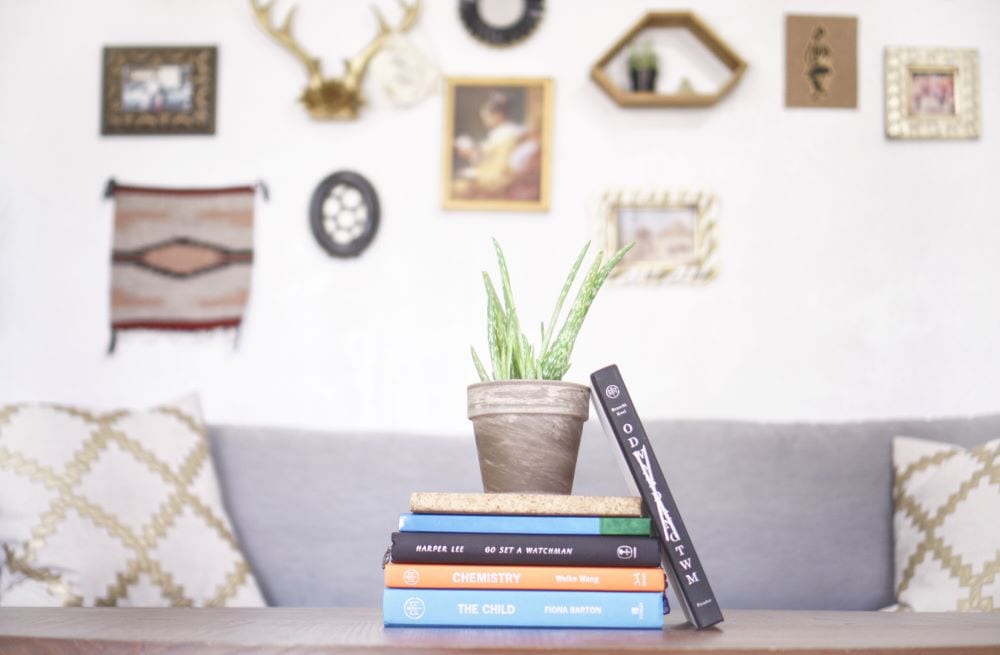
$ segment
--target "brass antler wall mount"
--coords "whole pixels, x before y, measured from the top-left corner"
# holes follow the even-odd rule
[[[275,0],[265,3],[258,0],[249,0],[256,20],[271,37],[305,66],[309,82],[299,98],[312,118],[322,120],[355,120],[363,101],[361,87],[369,63],[393,33],[404,33],[413,27],[419,16],[421,0],[397,0],[403,9],[403,17],[395,28],[391,27],[377,8],[373,7],[378,23],[378,31],[374,39],[365,46],[357,55],[345,61],[343,76],[323,78],[321,61],[307,52],[293,35],[293,23],[296,7],[290,9],[280,27],[274,22],[272,15]]]

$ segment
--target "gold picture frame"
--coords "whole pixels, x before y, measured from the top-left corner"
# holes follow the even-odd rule
[[[629,242],[636,244],[611,274],[612,278],[625,282],[640,283],[706,283],[717,277],[717,201],[715,195],[705,190],[613,190],[605,193],[599,203],[598,224],[606,252],[613,252]]]
[[[215,134],[217,59],[217,48],[213,46],[179,47],[104,47],[101,135],[148,135]]]
[[[550,203],[553,83],[550,78],[524,77],[487,78],[483,77],[449,77],[446,81],[442,166],[442,202],[445,209],[458,210],[547,211]]]
[[[885,106],[886,134],[889,139],[975,139],[980,137],[981,123],[978,50],[966,49],[887,47],[885,51]]]

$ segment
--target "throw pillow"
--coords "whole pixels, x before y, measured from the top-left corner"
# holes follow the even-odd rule
[[[899,608],[920,611],[979,611],[1000,610],[1000,438],[969,450],[950,444],[898,436],[893,442],[896,593]]]
[[[261,593],[236,540],[223,506],[197,398],[193,396],[147,411],[98,413],[61,405],[23,404],[0,406],[0,571],[0,606],[225,606],[263,606]]]

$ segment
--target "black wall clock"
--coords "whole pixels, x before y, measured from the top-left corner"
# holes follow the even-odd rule
[[[468,32],[479,40],[492,45],[503,46],[512,45],[524,39],[534,31],[541,20],[544,12],[544,0],[459,0],[459,13],[462,21]],[[519,4],[521,11],[513,20],[501,25],[492,24],[485,18],[482,5],[487,3]]]
[[[310,206],[310,223],[314,236],[322,247],[331,255],[339,257],[349,257],[356,256],[366,249],[373,239],[378,228],[380,211],[378,197],[374,188],[367,179],[357,173],[349,171],[338,171],[325,178],[314,191]]]

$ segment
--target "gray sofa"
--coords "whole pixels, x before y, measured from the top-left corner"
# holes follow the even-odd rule
[[[902,434],[972,446],[1000,436],[1000,415],[965,419],[819,424],[765,424],[723,421],[649,422],[646,427],[720,603],[725,608],[873,610],[893,603],[892,497],[890,447],[892,436]],[[407,510],[410,491],[481,491],[473,437],[463,438],[402,435],[324,433],[282,429],[216,426],[209,432],[226,502],[247,555],[270,604],[284,606],[381,606],[381,560],[399,513]],[[606,437],[593,417],[585,426],[574,493],[621,495],[629,492]]]

